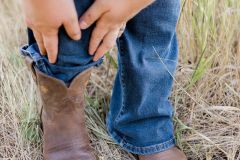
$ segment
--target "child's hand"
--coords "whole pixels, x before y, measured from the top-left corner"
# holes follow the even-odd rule
[[[95,0],[95,2],[84,14],[80,19],[80,28],[85,29],[92,25],[93,23],[97,21],[96,26],[92,33],[92,36],[90,41],[89,50],[89,54],[94,56],[93,60],[96,61],[100,58],[110,49],[115,45],[116,40],[123,25],[134,16],[143,9],[155,1],[153,0]]]
[[[26,22],[29,28],[33,30],[35,38],[38,44],[40,50],[42,54],[47,54],[50,62],[55,63],[57,58],[58,48],[58,31],[60,26],[63,25],[67,32],[70,37],[75,40],[79,40],[81,36],[80,28],[79,26],[77,14],[73,0],[22,0],[22,4]]]

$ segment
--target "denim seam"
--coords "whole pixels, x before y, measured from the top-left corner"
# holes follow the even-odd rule
[[[118,114],[116,117],[114,125],[116,125],[116,122],[124,112],[125,110],[125,98],[126,100],[125,93],[125,86],[126,88],[125,79],[125,68],[122,61],[121,59],[120,62],[122,67],[121,70],[121,76],[120,74],[122,86],[123,91],[122,104],[122,105]],[[123,53],[121,52],[124,52],[124,48],[121,46],[123,46],[122,44],[122,40],[123,39],[119,38],[120,52],[119,50],[120,58],[121,58]]]

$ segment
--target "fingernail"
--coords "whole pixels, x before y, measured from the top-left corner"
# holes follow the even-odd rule
[[[90,49],[89,53],[90,55],[94,55],[94,51],[91,51]]]
[[[56,63],[55,62],[55,60],[53,59],[49,59],[49,62],[52,64]]]
[[[87,29],[88,27],[87,23],[84,21],[80,21],[80,28],[83,29]]]
[[[49,61],[51,62],[49,63],[54,64],[54,61],[52,60]]]
[[[73,36],[74,41],[75,40],[80,40],[81,38],[81,34],[80,33]]]

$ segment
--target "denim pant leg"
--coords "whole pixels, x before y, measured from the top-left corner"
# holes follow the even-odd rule
[[[114,86],[107,123],[109,132],[116,141],[124,148],[132,153],[141,154],[150,154],[163,151],[175,145],[173,133],[172,114],[172,106],[168,99],[172,86],[173,80],[171,76],[174,74],[177,62],[178,49],[175,29],[179,11],[179,0],[157,0],[156,2],[144,10],[130,21],[127,25],[126,31],[118,41],[119,55],[119,67]],[[59,32],[59,49],[57,63],[50,64],[46,56],[41,56],[31,31],[29,31],[29,45],[24,46],[21,50],[24,56],[31,56],[35,62],[35,66],[41,71],[54,77],[62,80],[68,84],[78,73],[90,67],[101,63],[102,59],[96,62],[92,62],[92,57],[88,55],[88,44],[92,28],[83,31],[82,39],[79,41],[74,41],[69,38],[62,27]],[[93,0],[75,0],[77,10],[79,17],[93,2]]]
[[[143,155],[161,152],[175,146],[174,133],[174,129],[172,120],[173,112],[171,103],[168,99],[171,92],[173,81],[173,76],[175,72],[178,58],[178,47],[176,33],[176,25],[179,15],[180,4],[179,0],[158,0],[145,9],[128,23],[125,31],[118,41],[119,55],[119,67],[114,86],[107,122],[108,130],[115,141],[128,151],[137,154]]]
[[[60,28],[59,33],[59,38],[58,55],[57,62],[54,64],[49,63],[47,56],[41,56],[37,45],[32,32],[29,28],[28,30],[29,44],[22,47],[21,52],[24,56],[29,56],[35,61],[34,65],[41,71],[51,76],[64,81],[68,85],[74,77],[78,74],[84,70],[93,66],[98,65],[102,63],[103,59],[98,60],[100,61],[94,62],[92,61],[92,57],[88,53],[88,45],[92,30],[94,26],[93,26],[88,29],[82,31],[82,36],[81,40],[77,41],[70,39],[63,27]],[[92,0],[75,0],[75,3],[79,18],[89,7],[94,1]]]

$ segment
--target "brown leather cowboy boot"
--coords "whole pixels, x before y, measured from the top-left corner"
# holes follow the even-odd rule
[[[28,57],[24,57],[28,67],[31,69],[40,92],[43,105],[41,117],[42,122],[43,126],[43,153],[44,159],[49,160],[94,160],[96,159],[94,155],[90,146],[90,142],[85,124],[84,103],[84,92],[91,73],[90,69],[83,72],[78,75],[72,82],[68,88],[64,82],[49,76],[41,72],[33,67],[33,61]]]
[[[175,147],[173,148],[172,148],[163,152],[155,154],[149,155],[145,155],[139,156],[139,160],[187,160],[187,158],[183,152],[181,151],[176,147]]]

